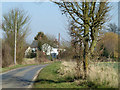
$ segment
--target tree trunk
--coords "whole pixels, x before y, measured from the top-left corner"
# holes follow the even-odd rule
[[[84,79],[88,78],[87,77],[88,69],[88,58],[89,60],[88,51],[88,43],[85,43],[84,48],[85,46],[84,51],[84,57],[83,62],[84,74]]]
[[[89,10],[88,12],[89,8],[89,3],[88,2],[84,3],[83,4],[83,9],[85,5],[85,10],[83,12],[84,17],[85,15],[84,22],[84,50],[83,57],[84,55],[83,61],[84,75],[84,79],[88,78],[87,77],[88,67],[88,59],[89,59],[88,55],[89,47],[89,42],[88,44],[89,40],[89,18],[88,14]]]
[[[77,76],[77,79],[80,79],[80,72],[81,74],[80,67],[80,58],[77,58],[77,68],[76,72]]]

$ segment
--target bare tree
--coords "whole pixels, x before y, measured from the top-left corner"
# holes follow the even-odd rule
[[[86,78],[88,69],[88,60],[89,60],[91,55],[94,51],[96,44],[98,38],[99,32],[102,28],[102,27],[107,20],[108,14],[107,15],[108,11],[109,13],[110,7],[108,2],[65,2],[62,0],[60,1],[62,2],[55,2],[61,9],[65,15],[66,14],[69,18],[70,16],[72,23],[73,21],[72,26],[74,26],[73,30],[72,28],[72,32],[74,36],[75,37],[79,39],[76,41],[80,42],[82,39],[82,45],[84,50],[83,51],[83,63],[85,75],[85,79]]]
[[[23,56],[24,58],[25,45],[26,41],[25,39],[28,33],[28,30],[30,30],[29,28],[30,20],[29,16],[22,10],[18,9],[12,9],[12,10],[8,12],[9,13],[3,15],[3,17],[2,28],[5,33],[5,37],[3,38],[5,38],[5,42],[7,42],[12,49],[11,54],[13,57],[15,52],[14,53],[14,49],[15,45],[14,46],[15,41],[14,43],[15,39],[15,32],[16,34],[16,49],[17,47],[16,54],[16,58],[18,63],[21,63],[22,61]]]

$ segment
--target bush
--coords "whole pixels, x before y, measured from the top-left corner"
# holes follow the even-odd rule
[[[18,64],[21,64],[23,60],[24,56],[24,54],[26,46],[26,37],[28,33],[28,32],[30,29],[29,30],[30,19],[27,13],[22,10],[14,8],[14,9],[11,10],[3,16],[2,30],[4,31],[4,41],[7,42],[7,43],[9,46],[11,50],[11,52],[9,52],[11,54],[12,58],[14,58],[14,54],[15,40],[15,34],[14,36],[15,32],[15,28],[14,27],[16,26],[15,23],[12,23],[17,21],[17,25],[16,38],[16,60]],[[7,58],[11,59],[10,57],[5,57],[3,58]],[[6,52],[4,52],[8,49],[3,48],[6,50],[3,52],[8,53]],[[15,17],[16,17],[16,19],[12,18]],[[7,64],[7,61],[6,62]]]
[[[100,54],[99,55],[104,57],[111,58],[118,58],[118,50],[119,52],[118,47],[119,43],[118,45],[119,38],[117,37],[120,37],[116,34],[112,32],[109,32],[105,33],[106,34],[100,36],[100,40],[98,43],[97,41],[96,50],[95,54],[96,52]]]
[[[61,66],[59,70],[58,71],[60,75],[60,76],[68,78],[77,79],[79,77],[83,78],[81,77],[85,74],[83,72],[82,63],[80,67],[81,67],[79,71],[79,74],[78,71],[77,63],[74,61],[63,61],[61,64]],[[79,75],[79,76],[78,77],[78,75]]]
[[[39,63],[43,62],[47,62],[48,60],[46,57],[46,55],[43,55],[45,54],[41,51],[37,51],[37,58],[36,58]],[[49,61],[50,61],[51,60],[49,60]]]
[[[88,72],[89,72],[87,76],[88,76],[87,79],[88,83],[94,84],[95,86],[100,87],[100,86],[110,88],[118,88],[118,74],[117,70],[115,70],[112,66],[111,68],[109,64],[109,66],[101,65],[99,65],[103,63],[98,64],[100,63],[98,63],[92,64],[92,62],[89,66]],[[67,62],[69,61],[63,61],[61,64],[61,66],[59,70],[58,69],[58,74],[59,72],[60,76],[67,78],[72,78],[73,80],[77,78],[78,76],[77,77],[78,73],[77,75],[76,70],[77,63],[73,61],[71,61]],[[82,69],[81,67],[80,75],[84,75],[83,68]],[[82,63],[81,66],[82,67]]]
[[[29,58],[35,58],[37,56],[36,52],[28,52],[28,54],[24,57]]]
[[[26,43],[17,45],[16,55],[16,59],[18,64],[22,64],[24,57],[25,48],[25,44]]]
[[[12,53],[11,49],[8,44],[4,42],[2,45],[2,67],[6,67],[12,64],[13,64],[13,59],[11,55],[11,51]]]
[[[65,50],[67,51],[61,51],[60,54],[60,58],[65,60],[68,61],[73,58],[75,54],[72,47],[66,47]]]

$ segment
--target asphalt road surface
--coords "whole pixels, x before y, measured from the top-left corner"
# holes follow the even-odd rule
[[[3,85],[0,85],[1,86],[3,87],[1,88],[29,88],[27,87],[33,83],[33,81],[32,81],[35,76],[37,72],[38,71],[48,65],[48,64],[44,65],[36,65],[28,66],[21,68],[11,71],[10,71],[6,73],[1,74],[0,77],[2,76],[2,83],[1,82],[0,80],[0,84],[1,84]]]

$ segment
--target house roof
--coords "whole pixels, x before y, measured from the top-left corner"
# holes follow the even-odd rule
[[[37,48],[38,46],[38,41],[36,40],[34,40],[30,46],[32,48]]]

